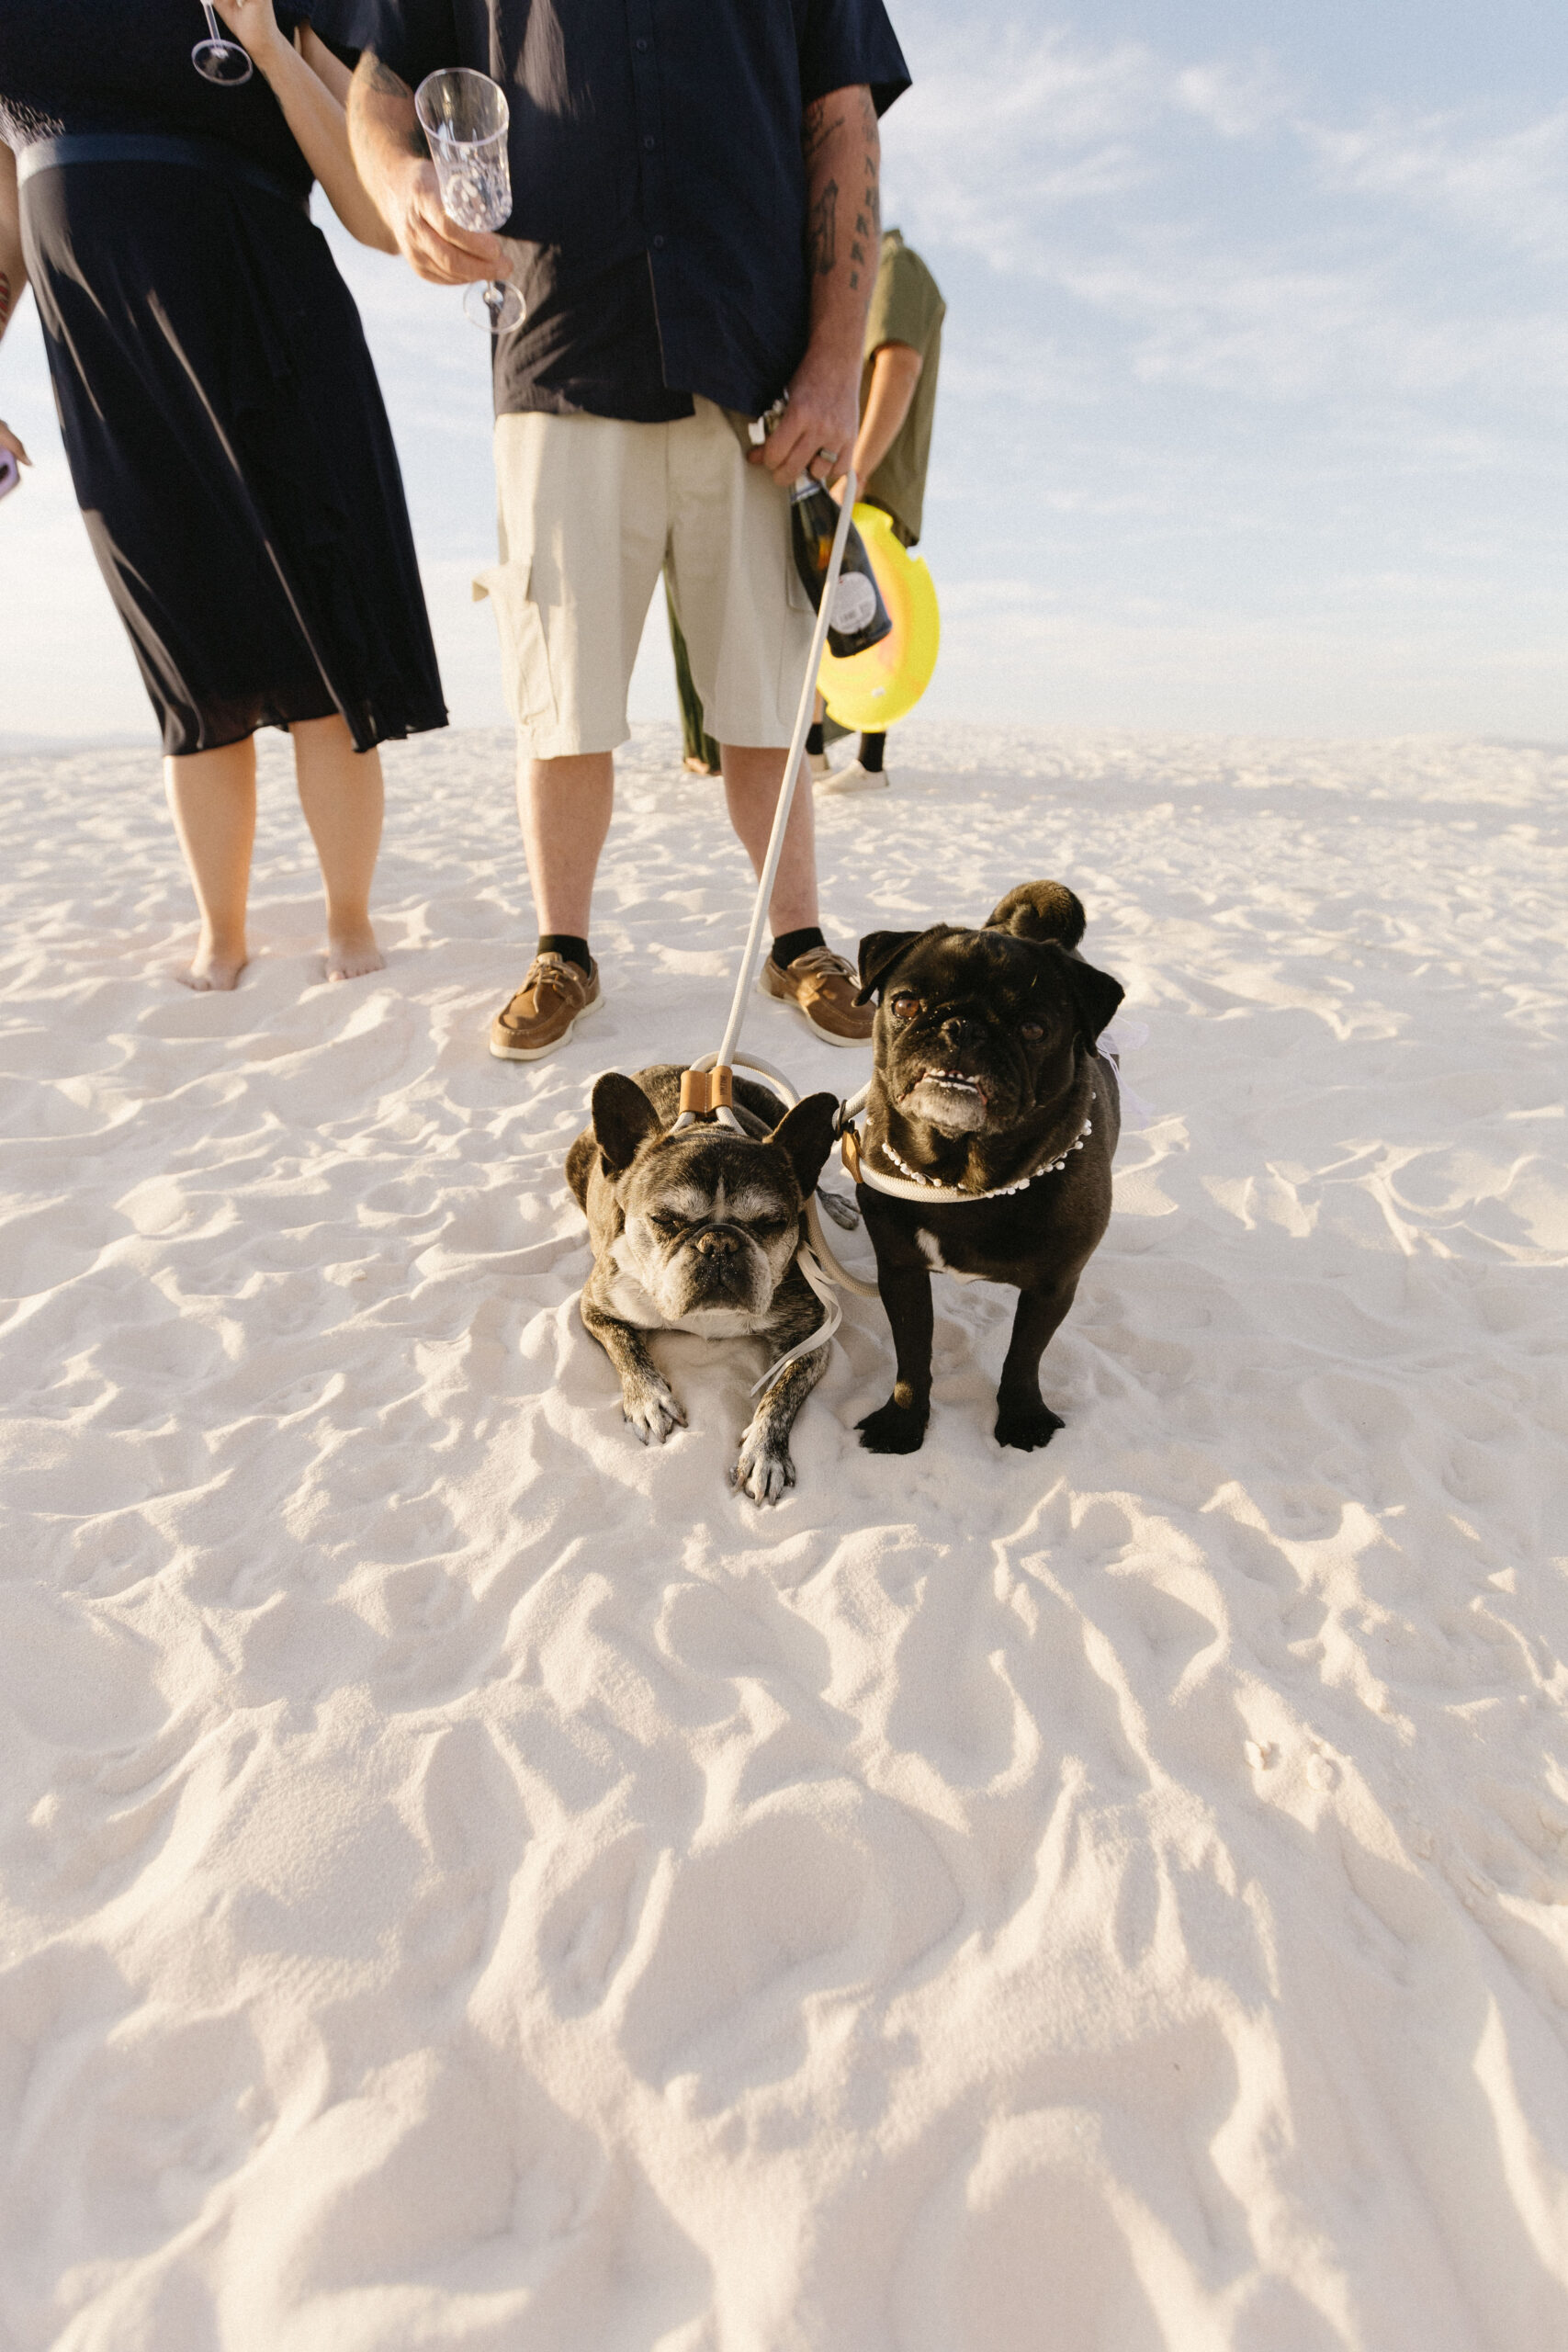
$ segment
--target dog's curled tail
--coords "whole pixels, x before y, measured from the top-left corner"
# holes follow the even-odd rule
[[[1055,941],[1069,951],[1077,948],[1083,935],[1087,920],[1084,907],[1074,892],[1056,881],[1043,879],[1021,883],[1004,896],[989,915],[984,927],[1001,929],[1021,938],[1037,941]]]

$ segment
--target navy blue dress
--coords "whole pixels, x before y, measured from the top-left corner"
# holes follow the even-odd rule
[[[342,715],[358,750],[446,722],[395,449],[356,309],[307,209],[312,175],[261,74],[235,88],[204,83],[189,58],[207,24],[197,0],[5,0],[0,8],[0,134],[17,153],[24,255],[38,302],[73,488],[104,576],[130,639],[170,754],[186,755],[244,739],[258,727]]]

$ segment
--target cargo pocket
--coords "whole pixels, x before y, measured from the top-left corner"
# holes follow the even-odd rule
[[[473,578],[473,601],[489,598],[493,604],[501,645],[503,687],[514,724],[555,719],[557,712],[544,619],[532,594],[532,558],[498,565]]]

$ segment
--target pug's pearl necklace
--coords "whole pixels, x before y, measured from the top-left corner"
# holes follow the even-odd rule
[[[1006,1196],[1023,1191],[1043,1174],[1060,1172],[1065,1169],[1070,1152],[1083,1149],[1085,1140],[1092,1132],[1092,1116],[1087,1116],[1075,1140],[1056,1158],[1044,1160],[1028,1175],[1010,1185],[970,1196],[976,1200]],[[926,1187],[944,1192],[957,1189],[942,1185],[939,1180],[912,1167],[905,1161],[887,1140],[883,1139],[879,1146],[881,1152],[907,1179]]]

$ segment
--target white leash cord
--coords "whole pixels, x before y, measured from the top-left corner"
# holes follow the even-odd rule
[[[784,775],[778,797],[768,848],[757,886],[750,923],[726,1031],[716,1054],[690,1066],[695,1069],[734,1066],[749,1000],[761,963],[768,910],[804,756],[806,738],[812,721],[819,669],[858,485],[852,467],[846,471],[844,492],[815,626]],[[716,1116],[732,1126],[739,1125],[726,1106],[719,1109]],[[676,1125],[688,1125],[694,1114],[686,1113]]]
[[[847,469],[840,514],[822,590],[784,775],[778,797],[768,848],[758,880],[750,923],[727,1026],[719,1049],[691,1063],[694,1073],[743,1067],[766,1077],[780,1090],[788,1110],[801,1099],[790,1081],[768,1062],[739,1051],[739,1042],[761,962],[768,910],[815,707],[818,679],[858,486],[852,466]],[[805,1209],[810,1243],[802,1242],[795,1262],[827,1311],[823,1325],[766,1369],[750,1392],[755,1395],[792,1363],[829,1343],[841,1322],[841,1309],[830,1285],[837,1283],[868,1298],[878,1295],[877,1287],[841,1266],[827,1243],[813,1190]],[[719,1104],[714,1114],[720,1122],[739,1130],[740,1124],[730,1105]],[[677,1130],[694,1123],[697,1114],[685,1110],[675,1122]]]
[[[817,1329],[768,1367],[749,1392],[753,1396],[773,1384],[776,1377],[795,1361],[828,1345],[842,1322],[842,1312],[831,1283],[834,1278],[825,1274],[811,1248],[803,1242],[796,1254],[795,1262],[807,1283],[826,1310],[825,1320]]]

